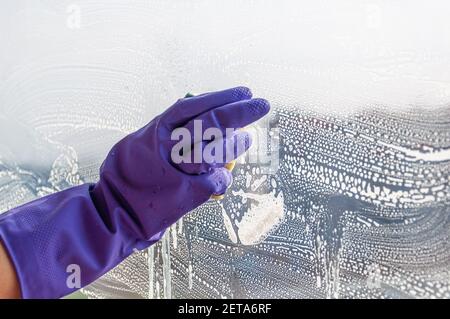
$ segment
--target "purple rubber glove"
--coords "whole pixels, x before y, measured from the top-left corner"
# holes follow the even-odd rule
[[[125,137],[113,147],[100,169],[100,180],[95,184],[85,184],[39,199],[0,215],[0,237],[14,264],[24,298],[57,298],[68,294],[78,289],[67,282],[74,269],[79,269],[81,287],[90,283],[117,265],[136,249],[143,249],[159,240],[166,229],[184,215],[208,200],[213,194],[223,194],[232,181],[231,173],[223,167],[225,160],[205,163],[175,163],[171,157],[171,150],[177,142],[171,140],[172,130],[184,127],[192,132],[194,119],[202,120],[203,128],[215,127],[223,131],[227,128],[241,128],[263,117],[269,110],[269,103],[262,99],[252,99],[250,89],[240,87],[178,100],[175,104],[140,130]],[[251,145],[251,138],[244,131],[237,131],[232,135],[215,142],[226,148],[227,141],[236,140],[244,141],[244,151]],[[192,143],[200,143],[202,150],[210,141],[192,139]],[[234,158],[242,152],[235,151]]]

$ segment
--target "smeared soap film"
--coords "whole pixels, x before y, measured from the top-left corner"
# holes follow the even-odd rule
[[[450,298],[450,278],[449,161],[444,156],[450,141],[450,126],[440,119],[449,118],[449,109],[439,109],[432,114],[392,113],[383,110],[362,112],[347,118],[337,118],[316,113],[295,111],[286,108],[278,110],[281,133],[280,166],[276,175],[258,175],[258,167],[250,165],[238,165],[235,169],[233,186],[223,201],[207,203],[170,229],[163,242],[151,249],[155,263],[151,265],[154,274],[151,297],[167,297],[169,284],[171,297],[265,297],[392,298],[411,297]],[[147,258],[146,253],[140,253],[126,261],[123,265],[106,276],[105,280],[130,281],[124,277],[124,268],[133,273],[132,263]],[[102,295],[101,285],[95,284],[88,290],[93,296]],[[164,247],[169,243],[171,247],[170,257]],[[147,297],[147,289],[140,292],[142,297]],[[166,282],[169,273],[172,282]],[[169,265],[170,272],[163,270]]]

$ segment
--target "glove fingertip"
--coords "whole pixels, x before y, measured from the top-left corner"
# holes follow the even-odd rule
[[[211,186],[212,194],[210,195],[221,195],[225,193],[227,189],[232,183],[233,179],[232,174],[230,171],[223,167],[215,169],[214,169],[210,176],[209,177],[209,182]]]
[[[250,88],[243,86],[239,86],[232,89],[232,93],[235,101],[236,100],[239,101],[237,100],[251,99],[253,94],[252,93],[250,89]]]
[[[253,98],[250,103],[253,113],[259,118],[269,113],[270,109],[270,104],[268,100],[261,98]]]

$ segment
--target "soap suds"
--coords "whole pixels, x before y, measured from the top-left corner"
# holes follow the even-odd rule
[[[248,211],[244,213],[243,217],[237,224],[239,241],[245,245],[254,245],[264,240],[276,227],[282,221],[284,213],[283,197],[281,192],[275,197],[274,193],[264,194],[257,194],[245,193],[242,191],[232,193],[236,196],[241,196],[246,198],[255,200],[257,203],[252,205]]]

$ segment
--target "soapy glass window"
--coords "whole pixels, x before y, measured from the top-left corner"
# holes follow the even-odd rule
[[[0,13],[0,205],[2,211],[44,195],[86,182],[95,182],[102,159],[118,139],[144,125],[186,92],[201,92],[239,85],[250,86],[255,94],[271,100],[273,110],[268,119],[253,127],[258,133],[258,143],[267,160],[263,163],[238,164],[234,171],[234,183],[223,201],[210,201],[172,226],[162,241],[144,251],[138,252],[82,292],[91,297],[191,298],[256,297],[349,298],[450,297],[450,228],[449,207],[450,133],[449,40],[448,2],[436,1],[432,8],[419,1],[350,1],[334,3],[323,1],[81,1],[2,1]]]

